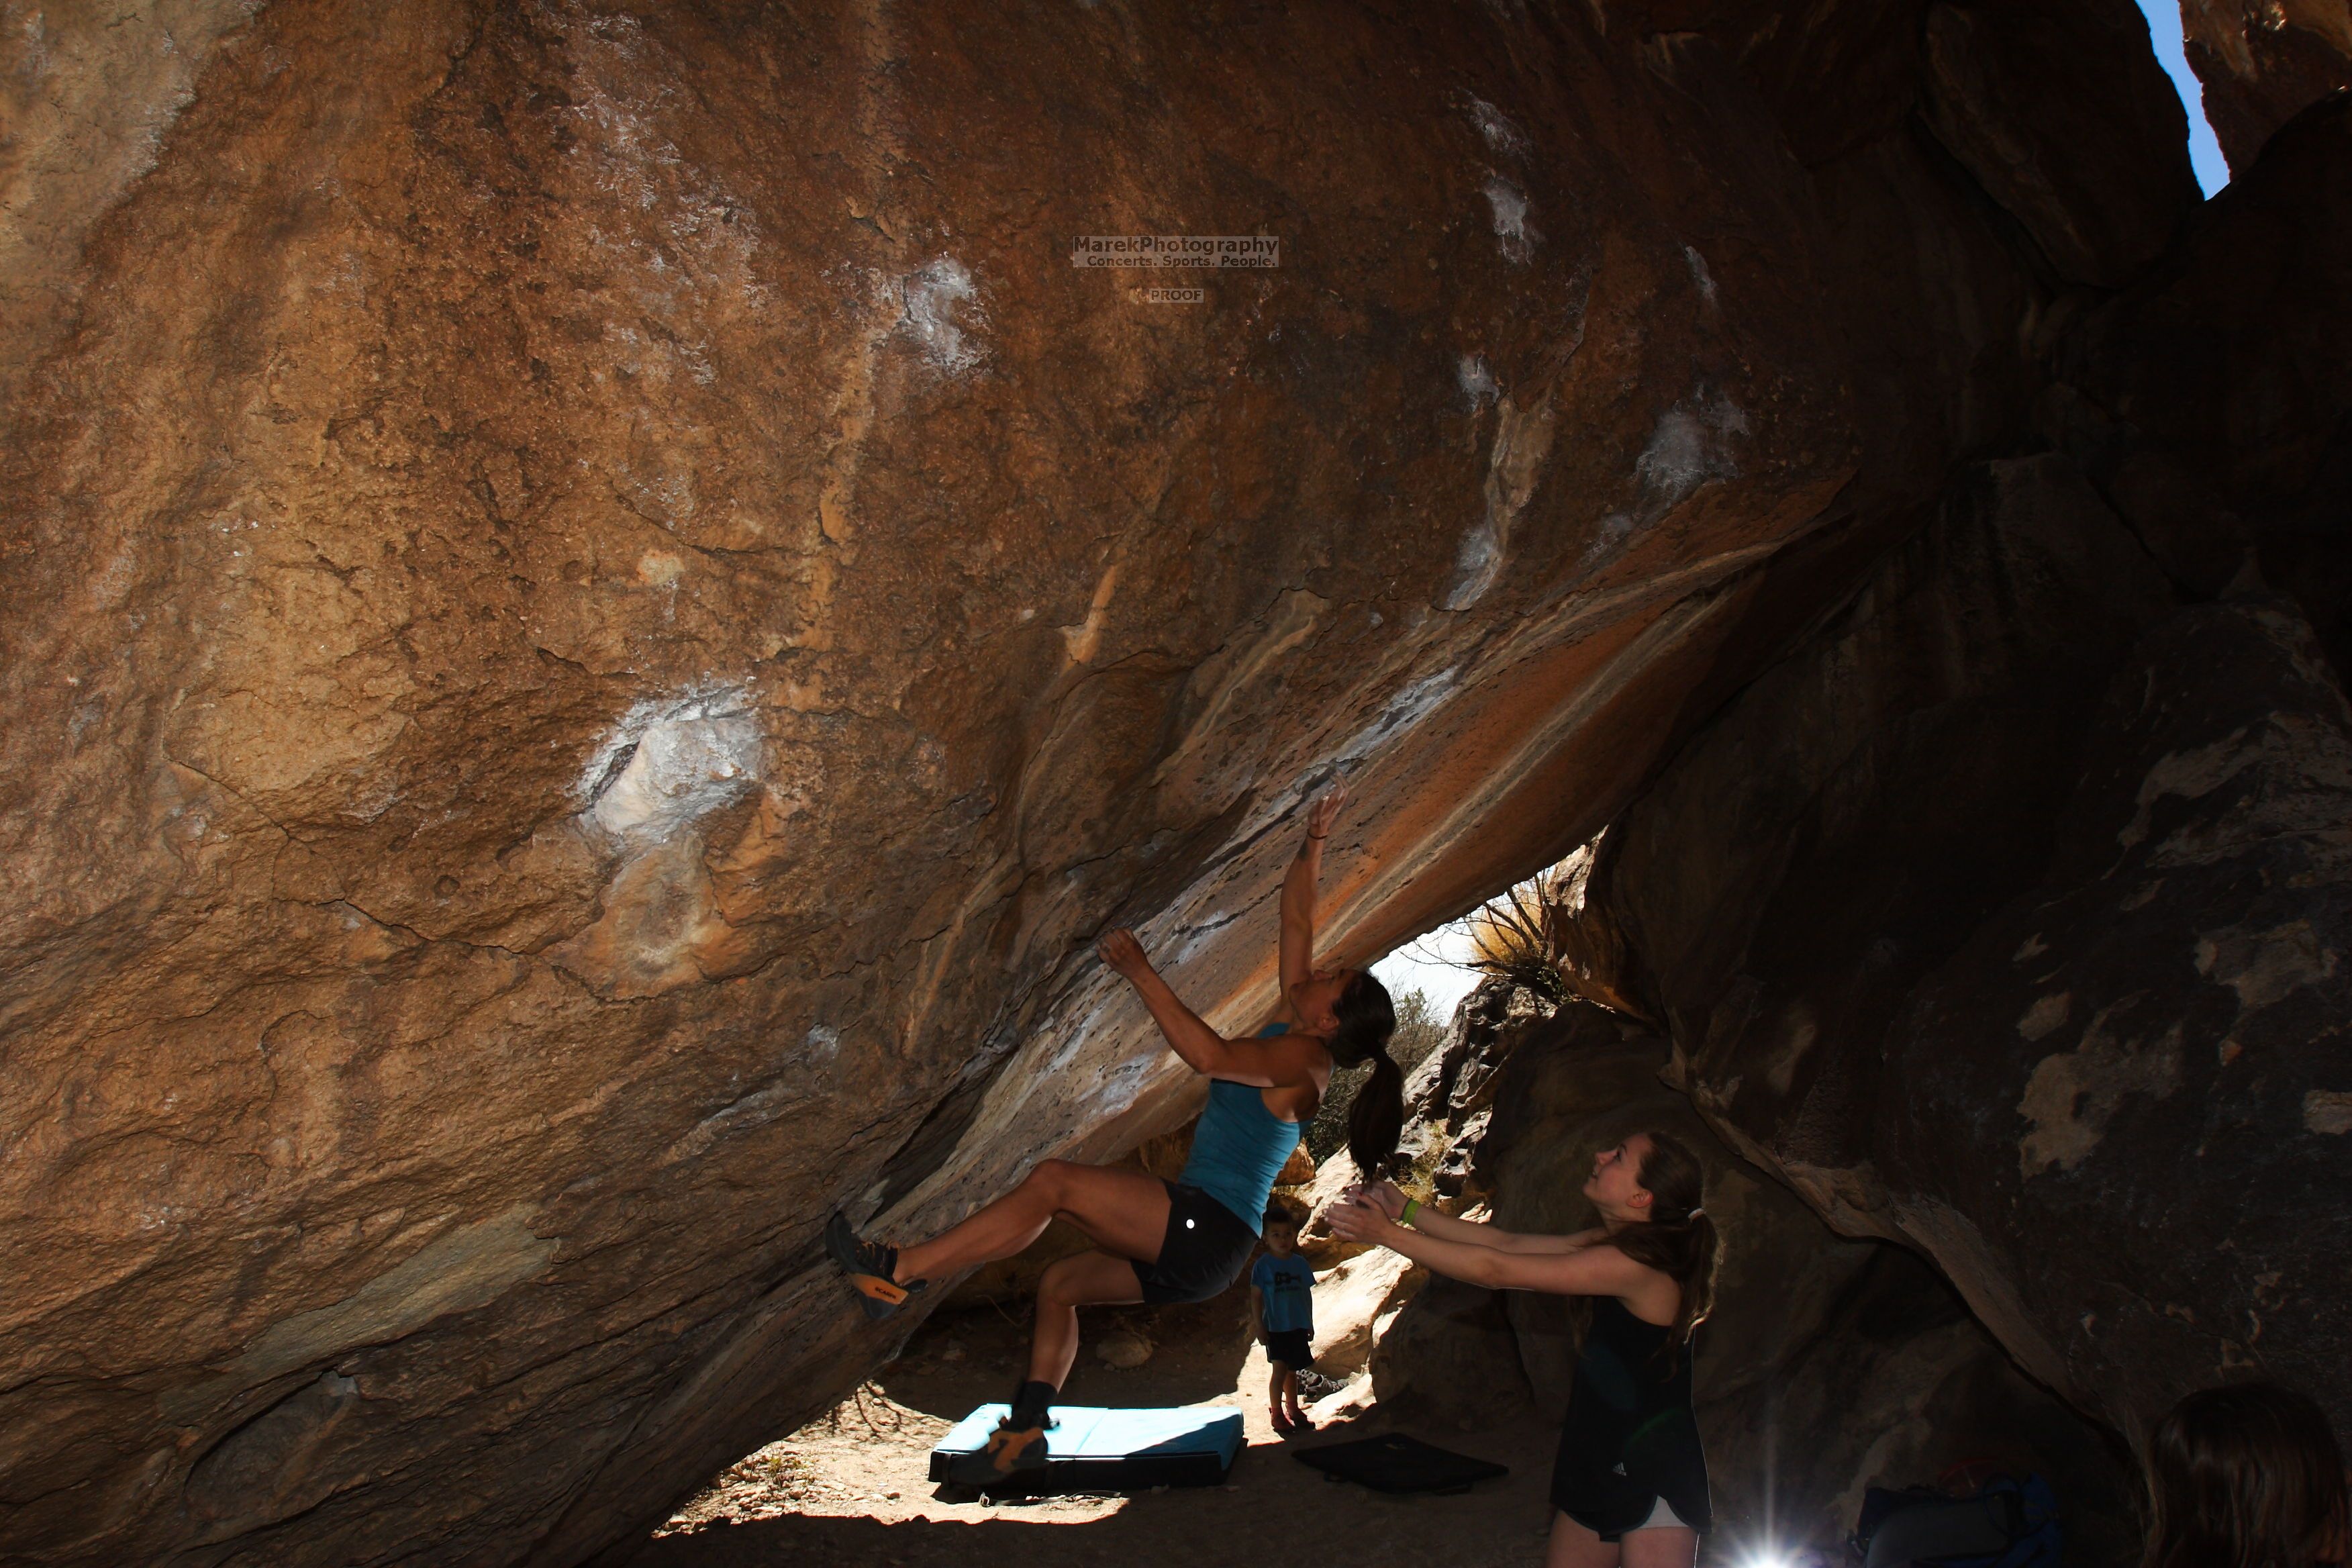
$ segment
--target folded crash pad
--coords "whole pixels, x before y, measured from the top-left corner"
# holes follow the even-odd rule
[[[1052,1412],[1056,1424],[1047,1434],[1048,1464],[1045,1474],[1022,1483],[1031,1492],[1145,1489],[1155,1486],[1211,1486],[1223,1480],[1243,1444],[1242,1413],[1224,1406],[1122,1409],[1055,1405]],[[948,1464],[961,1455],[982,1448],[1009,1407],[1002,1403],[980,1406],[950,1430],[932,1451],[929,1474],[933,1481],[944,1481]]]

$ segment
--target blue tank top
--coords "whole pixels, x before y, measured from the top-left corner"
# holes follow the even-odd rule
[[[1304,1134],[1300,1123],[1281,1121],[1266,1109],[1259,1089],[1225,1080],[1212,1080],[1208,1103],[1197,1123],[1188,1162],[1178,1180],[1208,1194],[1244,1222],[1253,1233],[1258,1233],[1275,1180]],[[1286,1032],[1286,1026],[1276,1025],[1259,1032],[1265,1038]]]

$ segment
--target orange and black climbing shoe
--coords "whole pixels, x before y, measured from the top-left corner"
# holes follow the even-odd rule
[[[868,1319],[885,1318],[905,1304],[910,1295],[926,1288],[923,1280],[900,1286],[892,1279],[897,1261],[896,1248],[859,1239],[845,1215],[835,1213],[827,1223],[824,1233],[826,1250],[859,1295]]]
[[[1055,1424],[1049,1417],[1034,1426],[1015,1427],[1010,1415],[999,1424],[983,1448],[956,1457],[948,1466],[945,1476],[946,1484],[984,1492],[1014,1489],[1023,1482],[1044,1474],[1049,1462],[1046,1433]]]

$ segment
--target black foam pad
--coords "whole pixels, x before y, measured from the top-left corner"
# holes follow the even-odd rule
[[[1357,1482],[1377,1491],[1399,1493],[1465,1491],[1478,1481],[1501,1478],[1510,1473],[1506,1466],[1446,1450],[1407,1435],[1391,1433],[1310,1448],[1293,1449],[1294,1458],[1323,1472],[1328,1480]]]

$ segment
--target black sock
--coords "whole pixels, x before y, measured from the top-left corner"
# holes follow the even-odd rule
[[[1050,1405],[1058,1391],[1054,1384],[1029,1379],[1020,1384],[1011,1405],[1010,1425],[1017,1430],[1042,1426],[1049,1415]]]

